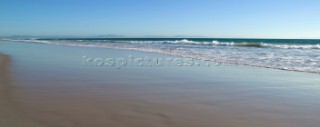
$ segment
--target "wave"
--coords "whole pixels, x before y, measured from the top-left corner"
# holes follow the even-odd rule
[[[250,42],[252,43],[246,42],[220,42],[215,40],[210,42],[204,41],[194,41],[186,39],[170,41],[165,40],[159,41],[137,41],[117,40],[83,40],[79,39],[73,40],[49,40],[29,39],[0,39],[3,41],[16,41],[31,42],[50,43],[54,42],[55,43],[75,42],[98,42],[115,43],[119,43],[138,44],[182,44],[180,45],[186,44],[193,45],[212,46],[220,46],[239,47],[244,47],[263,48],[271,48],[290,49],[320,49],[320,44],[278,44],[264,43],[262,42],[258,43]]]
[[[293,43],[284,43],[286,42],[278,43],[274,43],[263,42],[260,40],[261,42],[253,42],[249,40],[247,40],[248,42],[242,41],[244,42],[222,41],[217,40],[207,41],[200,41],[184,39],[176,40],[168,39],[167,41],[166,39],[160,40],[159,39],[155,40],[138,40],[118,39],[92,39],[88,38],[86,39],[37,39],[17,40],[20,41],[41,42],[45,43],[52,42],[57,42],[55,43],[64,42],[95,42],[112,43],[116,43],[137,44],[167,44],[184,45],[188,45],[211,46],[223,46],[234,47],[238,47],[251,48],[249,47],[256,48],[270,48],[291,49],[320,49],[320,42],[315,44],[307,44],[301,43],[297,44]]]
[[[320,44],[280,44],[276,44],[264,43],[262,42],[258,43],[238,42],[218,42],[220,41],[202,42],[192,41],[185,39],[181,40],[171,41],[129,41],[126,43],[139,44],[184,44],[199,45],[218,46],[222,46],[241,47],[246,47],[265,48],[273,48],[290,49],[320,49]],[[125,41],[119,41],[120,43],[123,42],[127,42]]]
[[[320,44],[311,45],[309,44],[303,45],[299,44],[297,45],[291,44],[293,45],[288,44],[290,45],[286,44],[262,44],[263,47],[270,47],[275,48],[290,49],[320,49]]]

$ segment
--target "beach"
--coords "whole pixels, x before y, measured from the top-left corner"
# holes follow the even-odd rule
[[[320,112],[318,108],[320,104],[320,79],[318,74],[280,70],[240,65],[224,64],[212,64],[213,66],[141,66],[135,64],[120,67],[114,66],[88,66],[84,64],[84,58],[125,58],[132,56],[136,58],[182,58],[174,55],[118,49],[56,45],[51,45],[39,43],[19,42],[0,42],[0,51],[8,56],[1,55],[0,110],[0,127],[37,126],[46,127],[131,127],[240,127],[317,127],[320,123]]]

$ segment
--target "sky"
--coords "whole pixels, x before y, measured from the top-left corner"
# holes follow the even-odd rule
[[[0,0],[0,36],[22,35],[43,36],[86,36],[109,35],[119,35],[127,37],[204,37],[227,38],[311,38],[320,39],[320,0]]]

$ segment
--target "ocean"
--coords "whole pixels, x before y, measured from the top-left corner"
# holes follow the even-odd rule
[[[124,49],[167,54],[190,58],[205,60],[227,64],[240,65],[244,65],[261,67],[293,71],[316,73],[320,74],[320,40],[314,39],[240,39],[218,38],[43,38],[39,39],[26,39],[22,40],[2,39],[8,41],[20,41],[40,43],[59,45],[80,46],[88,47],[109,48]]]

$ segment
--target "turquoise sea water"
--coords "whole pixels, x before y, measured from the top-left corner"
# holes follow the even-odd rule
[[[320,40],[310,39],[236,39],[214,38],[43,38],[41,39],[32,39],[18,40],[21,41],[33,42],[58,45],[61,45],[107,48],[112,48],[134,50],[167,54],[191,58],[207,60],[229,64],[256,66],[261,67],[285,70],[315,73],[320,73]],[[11,39],[6,41],[12,41]]]

